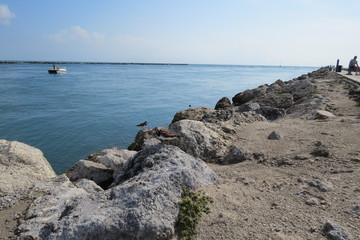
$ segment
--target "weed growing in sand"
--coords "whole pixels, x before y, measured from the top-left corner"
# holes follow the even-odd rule
[[[320,92],[316,89],[310,92],[312,94],[320,94]]]
[[[195,240],[196,226],[201,219],[202,213],[206,213],[206,214],[210,213],[210,209],[208,206],[209,203],[213,202],[213,199],[200,191],[195,192],[185,188],[183,190],[182,199],[179,203],[179,208],[180,206],[179,212],[177,226],[176,226],[179,237],[186,240]]]
[[[343,89],[351,89],[353,87],[349,84],[344,84]]]
[[[325,107],[325,111],[329,111],[334,110],[334,107],[330,105],[326,105]]]

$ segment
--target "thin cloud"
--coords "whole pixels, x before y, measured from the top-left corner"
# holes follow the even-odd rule
[[[9,9],[7,5],[0,5],[0,25],[4,25],[2,26],[8,25],[10,24],[10,20],[14,18],[15,18],[15,14],[12,13]]]
[[[73,26],[68,29],[63,29],[53,34],[51,34],[45,35],[45,38],[53,40],[57,42],[61,42],[80,41],[84,41],[89,43],[105,39],[105,35],[100,33],[94,32],[90,32],[85,29],[80,27],[81,26]]]

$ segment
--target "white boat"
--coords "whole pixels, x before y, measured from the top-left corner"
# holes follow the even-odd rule
[[[53,74],[66,73],[66,68],[64,67],[56,67],[54,64],[53,67],[54,68],[48,69],[48,73]]]

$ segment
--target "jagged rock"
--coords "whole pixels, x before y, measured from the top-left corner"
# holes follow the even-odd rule
[[[213,109],[208,108],[204,107],[200,107],[202,108],[193,108],[182,111],[177,112],[174,117],[172,121],[172,123],[182,120],[186,119],[191,120],[201,121],[206,114],[216,111]]]
[[[305,201],[307,202],[304,202],[308,205],[319,205],[319,201],[315,198],[311,198]]]
[[[233,105],[238,106],[251,101],[254,102],[258,102],[262,106],[268,106],[278,108],[289,108],[293,106],[295,101],[302,99],[312,94],[316,89],[316,85],[307,80],[308,79],[300,80],[299,79],[286,82],[278,81],[270,86],[264,85],[254,89],[247,90],[243,92],[236,94],[233,98]]]
[[[232,145],[230,141],[224,138],[220,133],[213,130],[209,128],[202,122],[190,120],[181,120],[170,125],[169,129],[181,135],[181,137],[172,141],[172,144],[182,149],[182,150],[195,157],[199,157],[205,161],[214,162],[222,161],[223,157],[227,154],[229,145]]]
[[[236,114],[234,110],[232,109],[220,109],[215,111],[207,113],[204,115],[202,121],[206,122],[210,122],[214,123],[219,122],[225,122],[230,120],[234,118]]]
[[[309,184],[310,186],[318,188],[320,191],[325,192],[331,191],[334,187],[332,183],[331,182],[316,178],[316,179],[313,180],[309,182]]]
[[[23,200],[28,198],[28,194],[31,188],[30,186],[30,188],[26,188],[18,190],[15,191],[15,192],[4,194],[5,193],[0,193],[0,210],[3,209],[11,207],[18,202],[18,201]]]
[[[310,119],[312,118],[314,113],[318,110],[322,110],[324,104],[325,104],[332,100],[321,95],[317,94],[311,94],[307,96],[296,102],[291,108],[287,109],[287,114],[296,117],[298,117],[306,119]]]
[[[333,223],[327,220],[323,227],[323,232],[328,239],[331,240],[350,240],[350,239],[346,233],[336,224]]]
[[[345,211],[347,213],[352,214],[356,216],[359,216],[360,218],[360,206],[358,205],[353,207],[349,210]]]
[[[268,139],[273,140],[280,140],[284,138],[282,134],[277,131],[273,131],[273,133],[272,131],[268,137]]]
[[[290,166],[292,165],[292,161],[291,163],[290,159],[281,157],[282,158],[279,158],[275,159],[276,165],[277,166],[279,167],[284,166]]]
[[[27,188],[44,179],[56,176],[56,175],[52,168],[39,149],[35,148],[23,143],[15,141],[9,141],[0,139],[0,196],[9,194],[21,189]]]
[[[222,109],[206,114],[203,119],[202,122],[207,123],[211,123],[222,126],[225,124],[236,126],[246,123],[249,123],[259,121],[266,121],[266,118],[260,114],[257,113],[253,111],[243,112],[237,112],[233,110],[235,109],[231,109],[223,110],[225,109]]]
[[[138,152],[134,151],[131,151],[123,149],[119,149],[114,147],[114,148],[105,149],[92,155],[85,160],[90,160],[94,162],[97,162],[102,164],[106,167],[112,169],[114,173],[114,178],[120,170],[124,162],[135,155]]]
[[[151,138],[149,139],[148,139],[144,142],[143,147],[143,149],[146,149],[152,147],[156,145],[161,144],[161,141],[155,138]]]
[[[91,193],[95,193],[101,191],[103,191],[103,189],[93,181],[85,178],[81,178],[83,179],[78,180],[75,184],[76,187],[84,189],[86,192]]]
[[[128,150],[133,151],[140,151],[142,148],[144,143],[147,139],[154,138],[154,137],[156,134],[156,129],[142,129],[144,130],[140,130],[135,137],[135,141],[129,146],[128,145]]]
[[[256,111],[256,110],[260,109],[260,105],[258,103],[252,102],[249,102],[245,103],[235,108],[235,111],[242,112],[252,111]]]
[[[328,150],[325,146],[321,146],[317,148],[310,153],[311,155],[319,157],[329,157],[330,155],[330,153],[329,148]]]
[[[304,74],[300,76],[296,79],[299,80],[303,80],[307,78],[309,76],[306,74]]]
[[[317,70],[307,74],[309,76],[307,77],[315,78],[319,79],[327,77],[327,76],[329,72],[329,68],[327,67],[323,67]]]
[[[207,166],[202,160],[196,159],[182,151],[178,147],[159,144],[141,151],[125,163],[116,180],[108,190],[90,193],[81,188],[77,187],[64,175],[45,181],[35,186],[31,194],[36,199],[29,209],[26,218],[18,228],[21,238],[32,239],[86,239],[90,240],[101,239],[171,239],[174,234],[174,227],[178,214],[178,203],[181,198],[182,188],[194,189],[200,186],[219,183],[219,179]]]
[[[287,82],[282,88],[282,92],[285,93],[291,93],[293,96],[294,101],[301,99],[311,94],[316,90],[317,86],[309,81],[307,80],[294,80]]]
[[[320,120],[330,119],[335,118],[335,115],[330,112],[322,110],[317,110],[314,114],[310,119],[315,120],[319,119]]]
[[[224,97],[218,101],[215,107],[215,110],[224,109],[230,108],[233,107],[230,100],[226,97]]]
[[[262,106],[260,109],[256,110],[256,113],[260,114],[266,118],[268,120],[273,121],[280,118],[285,116],[286,113],[284,109],[279,108],[275,108],[267,106]]]
[[[263,85],[257,88],[248,90],[237,94],[232,98],[233,104],[233,105],[238,106],[248,102],[258,97],[263,96],[266,94],[266,90],[268,87],[267,85]]]
[[[168,127],[156,127],[152,129],[141,130],[136,134],[135,140],[128,148],[128,150],[133,150],[137,151],[141,150],[148,145],[150,146],[158,144],[159,142],[163,142],[167,144],[173,144],[174,140],[181,137],[181,135],[171,130],[170,131]],[[131,151],[130,155],[127,154],[127,156],[131,157],[135,151]],[[163,135],[166,134],[170,134],[174,137],[168,137]]]
[[[252,158],[251,154],[244,152],[240,149],[236,147],[232,147],[228,154],[225,157],[223,163],[226,164],[232,164],[242,162],[247,160],[251,160]]]
[[[83,178],[85,178],[93,181],[101,187],[106,189],[109,184],[113,181],[113,171],[112,169],[107,167],[100,163],[97,163],[92,161],[84,160],[79,160],[67,173],[67,175],[71,181],[77,181]]]
[[[268,92],[266,93],[272,93],[270,92],[277,93],[281,93],[281,88],[286,84],[281,80],[279,79],[273,83],[268,87],[266,91]]]
[[[355,102],[360,103],[360,91],[359,86],[352,86],[350,90],[349,88],[349,93],[348,93],[351,99],[353,99]],[[348,82],[347,84],[349,84]]]
[[[244,123],[250,123],[258,121],[267,121],[267,119],[262,115],[258,113],[251,111],[247,112],[244,112],[240,114],[235,114],[234,117],[234,124],[236,125],[240,125]]]
[[[290,107],[294,105],[293,96],[292,94],[288,93],[269,93],[271,94],[267,94],[257,99],[256,102],[259,103],[260,106],[268,106],[276,108],[283,108],[285,109]]]

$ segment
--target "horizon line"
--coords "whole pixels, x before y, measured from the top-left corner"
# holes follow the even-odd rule
[[[0,60],[0,64],[97,64],[102,65],[100,64],[119,65],[217,65],[238,66],[254,66],[275,67],[323,67],[321,66],[303,66],[297,65],[299,66],[291,65],[263,65],[241,64],[208,64],[180,63],[163,63],[159,62],[159,63],[127,62],[98,62],[76,61],[40,61],[18,60]]]

